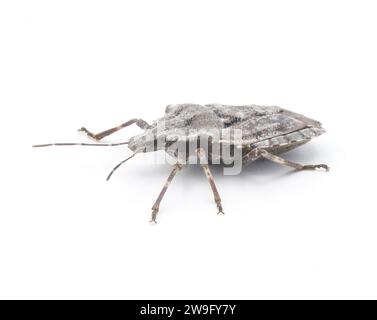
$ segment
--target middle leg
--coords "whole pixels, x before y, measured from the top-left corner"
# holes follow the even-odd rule
[[[201,148],[197,150],[198,158],[199,156],[200,163],[207,178],[211,187],[214,197],[214,199],[218,209],[218,214],[224,214],[220,195],[218,191],[215,183],[214,178],[210,170],[207,159],[205,155],[205,151]]]

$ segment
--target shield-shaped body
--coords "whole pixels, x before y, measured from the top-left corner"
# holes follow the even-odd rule
[[[140,135],[133,137],[130,141],[129,147],[134,151],[144,147],[146,151],[154,151],[163,149],[170,155],[181,161],[187,160],[198,147],[202,147],[207,150],[207,156],[210,163],[229,163],[236,154],[238,149],[244,163],[256,160],[259,156],[251,151],[259,149],[263,149],[274,154],[279,154],[291,150],[308,142],[314,137],[318,136],[325,132],[320,122],[282,108],[274,106],[264,106],[252,105],[236,106],[217,104],[202,105],[192,104],[167,105],[164,117],[153,122],[151,126]],[[230,153],[224,152],[225,147],[229,149]]]

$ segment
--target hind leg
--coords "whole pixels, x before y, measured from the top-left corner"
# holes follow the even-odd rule
[[[84,127],[81,128],[77,131],[83,132],[89,137],[97,141],[99,141],[105,137],[114,133],[118,131],[135,123],[142,129],[146,129],[151,126],[145,121],[141,119],[132,119],[120,125],[104,131],[99,133],[95,134],[88,130]]]
[[[279,164],[286,166],[291,167],[297,170],[308,170],[325,169],[327,172],[330,169],[326,164],[304,165],[290,161],[270,153],[268,151],[261,149],[257,149],[256,152],[260,157],[267,159],[276,163]]]

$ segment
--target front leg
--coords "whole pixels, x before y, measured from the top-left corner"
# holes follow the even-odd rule
[[[160,204],[171,182],[175,176],[177,172],[181,170],[183,166],[180,164],[178,163],[174,165],[172,170],[163,187],[159,195],[152,208],[152,213],[150,222],[152,223],[156,223],[156,218],[159,211]]]
[[[135,123],[138,126],[142,129],[146,129],[150,127],[150,125],[145,121],[141,119],[132,119],[120,125],[104,131],[96,134],[93,133],[84,127],[81,128],[77,131],[83,132],[90,138],[96,141],[99,141],[105,137],[114,133],[118,131]]]
[[[263,149],[255,149],[257,150],[253,150],[256,154],[258,156],[267,159],[276,163],[279,164],[286,166],[291,167],[297,170],[309,170],[324,169],[328,172],[330,168],[326,164],[306,165],[301,164],[293,162],[290,161],[270,153],[267,151]]]

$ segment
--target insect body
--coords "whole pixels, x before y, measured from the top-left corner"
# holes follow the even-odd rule
[[[259,106],[255,105],[235,106],[216,104],[205,105],[189,104],[167,105],[164,117],[154,121],[151,125],[141,119],[132,119],[118,126],[99,133],[95,134],[83,127],[79,130],[98,142],[105,137],[132,124],[136,124],[143,130],[142,134],[132,137],[129,141],[111,144],[101,143],[90,144],[86,143],[59,143],[33,146],[35,147],[58,145],[114,146],[127,144],[133,154],[115,167],[108,176],[108,180],[117,168],[138,153],[165,150],[167,154],[175,159],[175,163],[169,176],[152,208],[151,222],[155,222],[161,201],[170,183],[178,171],[184,167],[191,156],[198,158],[210,184],[219,213],[223,213],[221,199],[208,164],[215,163],[226,163],[237,160],[236,151],[238,151],[238,157],[242,164],[247,164],[260,158],[264,158],[279,164],[291,167],[297,170],[330,169],[326,164],[312,165],[304,165],[286,160],[279,155],[302,145],[325,132],[320,123],[304,116],[279,107]],[[218,151],[228,147],[231,152],[227,154]],[[204,147],[201,143],[202,139],[208,141]]]

